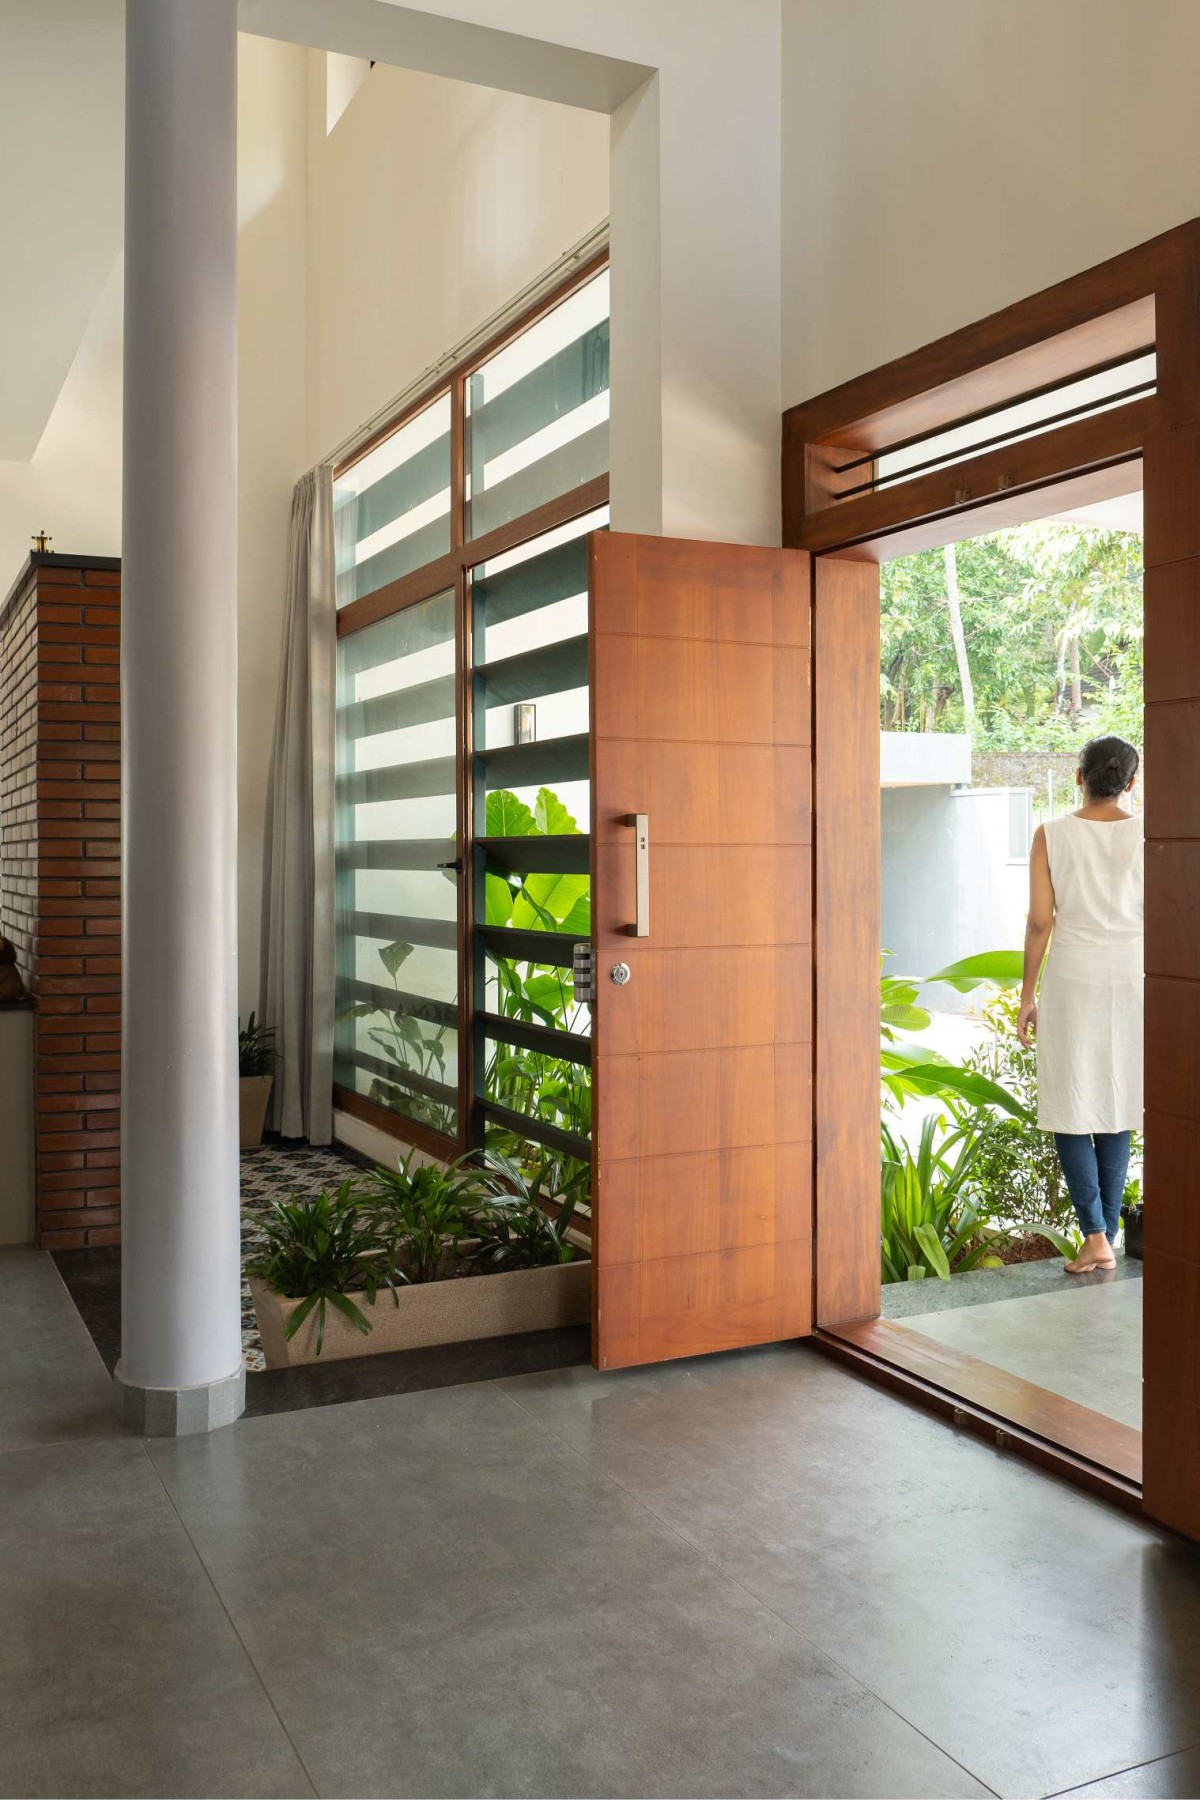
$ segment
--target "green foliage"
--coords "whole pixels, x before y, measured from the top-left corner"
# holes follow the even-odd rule
[[[1061,1235],[1076,1231],[1074,1211],[1051,1134],[1008,1120],[1000,1120],[978,1162],[979,1179],[987,1190],[1003,1197],[1004,1215],[1031,1233],[1046,1227]],[[967,1057],[967,1066],[981,1076],[1001,1083],[1021,1101],[1031,1121],[1036,1118],[1036,1049],[1022,1047],[1016,1031],[1020,993],[1008,989],[999,993],[984,1006],[981,1014],[987,1037]],[[1134,1156],[1140,1156],[1141,1138],[1134,1134]]]
[[[893,1110],[913,1096],[941,1101],[941,1110],[924,1119],[915,1155],[884,1116],[880,1231],[884,1282],[950,1274],[995,1263],[998,1251],[1011,1237],[1038,1234],[1069,1256],[1074,1248],[1067,1234],[1073,1216],[1051,1137],[1036,1130],[1036,1053],[1022,1049],[1015,1032],[1022,958],[1019,952],[993,951],[961,960],[926,978],[965,992],[986,984],[997,990],[982,1012],[990,1037],[959,1066],[923,1046],[896,1037],[894,1029],[919,1029],[904,1018],[923,983],[884,976],[881,994],[881,1058],[884,1087]]]
[[[986,1115],[976,1115],[969,1121],[951,1126],[944,1117],[934,1114],[924,1120],[916,1154],[884,1123],[881,1129],[881,1254],[883,1283],[922,1278],[930,1273],[947,1280],[953,1272],[975,1266],[1001,1235],[990,1228],[970,1200],[968,1185],[972,1167],[990,1125]]]
[[[370,1333],[374,1322],[354,1297],[361,1294],[372,1307],[381,1288],[387,1288],[398,1305],[398,1285],[558,1264],[574,1259],[577,1251],[565,1240],[579,1196],[567,1190],[554,1218],[539,1205],[541,1190],[517,1164],[497,1155],[484,1165],[463,1158],[448,1165],[416,1164],[413,1152],[394,1169],[377,1168],[363,1190],[348,1179],[333,1193],[272,1203],[255,1230],[247,1270],[278,1294],[300,1300],[284,1330],[290,1340],[315,1311],[317,1322],[316,1355],[323,1353],[327,1309],[331,1307],[364,1336]]]
[[[987,1112],[973,1111],[954,1120],[935,1114],[924,1119],[916,1153],[884,1123],[882,1127],[881,1191],[881,1258],[883,1283],[923,1278],[930,1273],[942,1279],[983,1266],[994,1266],[998,1251],[1012,1235],[996,1222],[996,1212],[1008,1206],[986,1181],[985,1157],[998,1121]],[[1066,1255],[1072,1254],[1073,1243],[1050,1227],[1037,1228]]]
[[[1024,957],[1021,950],[991,951],[964,958],[925,978],[926,983],[944,983],[965,994],[983,985],[1002,987],[1020,986],[1023,976]]]
[[[888,975],[885,969],[881,976],[881,1036],[885,1043],[895,1043],[895,1030],[917,1031],[927,1028],[931,1022],[931,1015],[927,1010],[915,1004],[921,984],[915,979]],[[884,963],[890,953],[883,952]]]
[[[369,1040],[395,1068],[394,1082],[376,1076],[367,1095],[372,1100],[445,1134],[454,1129],[455,1106],[421,1091],[407,1078],[413,1076],[447,1084],[447,1041],[450,1028],[426,1017],[433,1004],[406,996],[399,985],[403,967],[415,946],[398,940],[379,949],[379,959],[396,992],[396,1004],[383,1007],[372,1001],[358,1002],[340,1012],[339,1021],[368,1017],[379,1022],[368,1031]]]
[[[378,1239],[386,1248],[390,1264],[414,1284],[435,1281],[445,1273],[447,1258],[452,1259],[463,1236],[473,1235],[473,1212],[492,1196],[492,1188],[485,1171],[461,1158],[448,1165],[415,1162],[416,1153],[411,1150],[395,1169],[376,1167],[363,1204]]]
[[[396,991],[396,1003],[382,1006],[368,1000],[348,1007],[338,1017],[343,1020],[369,1019],[368,1040],[395,1068],[394,1080],[374,1079],[369,1097],[448,1136],[454,1131],[455,1106],[419,1090],[412,1077],[450,1084],[453,1074],[447,1070],[449,1028],[424,1015],[432,1006],[402,991],[402,972],[414,946],[400,942],[380,948],[380,963]],[[496,1042],[491,1046],[484,1072],[484,1093],[496,1103],[584,1138],[591,1129],[591,1082],[589,1069],[552,1055]],[[489,871],[485,879],[485,915],[488,925],[585,939],[591,932],[589,875],[532,871],[523,878]],[[506,1018],[568,1032],[587,1030],[587,1008],[575,1000],[571,971],[555,964],[499,956],[489,963],[496,985],[488,1007]],[[485,829],[487,837],[578,836],[579,825],[557,794],[543,786],[532,809],[509,789],[494,790],[487,795]],[[491,1130],[489,1144],[521,1160],[522,1168],[549,1193],[582,1195],[579,1163],[558,1153],[548,1156],[515,1134]]]
[[[478,1244],[470,1253],[471,1262],[484,1269],[499,1271],[555,1265],[573,1260],[577,1254],[567,1237],[579,1196],[568,1191],[560,1195],[561,1204],[556,1216],[552,1216],[537,1203],[536,1188],[529,1183],[525,1171],[512,1159],[496,1156],[492,1159],[508,1187],[496,1187],[472,1212],[471,1225]]]
[[[902,1104],[907,1096],[941,1099],[958,1111],[964,1105],[997,1108],[1028,1124],[1033,1116],[1027,1102],[982,1070],[954,1065],[937,1052],[896,1037],[896,1030],[915,1031],[926,1029],[932,1020],[928,1011],[914,1004],[922,985],[940,981],[963,992],[988,982],[998,985],[1020,979],[1022,958],[1019,952],[994,951],[967,958],[921,981],[881,974],[881,1064],[884,1087],[895,1102]]]
[[[882,1047],[881,1054],[884,1083],[894,1097],[902,1101],[907,1094],[939,1099],[957,1105],[996,1107],[1009,1114],[1026,1129],[1034,1116],[1021,1100],[1000,1083],[973,1069],[952,1064],[938,1053],[915,1045],[894,1048]]]
[[[589,1069],[561,1058],[497,1042],[492,1045],[484,1074],[485,1093],[497,1103],[585,1138],[591,1131],[591,1078]],[[557,932],[573,938],[591,935],[590,880],[587,875],[531,872],[522,879],[489,873],[486,879],[487,922],[524,930]],[[571,972],[559,966],[499,957],[494,960],[497,1011],[504,1017],[571,1032],[586,1025],[586,1008],[575,1000]],[[505,789],[488,793],[486,822],[488,835],[526,836],[578,834],[579,825],[556,794],[543,786],[532,811]],[[548,1184],[548,1192],[580,1195],[579,1163],[570,1169],[571,1159],[545,1153],[516,1135],[493,1130],[488,1142],[520,1163],[526,1174]]]
[[[239,1077],[260,1076],[273,1073],[275,1053],[275,1030],[257,1022],[256,1013],[252,1010],[245,1025],[239,1028]]]
[[[371,1321],[350,1297],[347,1289],[359,1289],[372,1304],[381,1285],[395,1291],[395,1280],[404,1278],[391,1265],[386,1246],[369,1215],[362,1213],[352,1182],[347,1180],[332,1194],[326,1192],[304,1198],[293,1195],[288,1202],[273,1202],[257,1230],[253,1253],[246,1266],[249,1273],[282,1295],[303,1300],[289,1318],[284,1334],[291,1339],[315,1310],[317,1319],[316,1355],[323,1351],[327,1307],[332,1307],[365,1336],[371,1331]]]
[[[980,749],[1077,750],[1088,736],[1114,731],[1140,745],[1142,741],[1142,542],[1136,534],[1044,523],[960,543],[956,549],[964,633],[976,704],[976,744]],[[942,551],[928,550],[884,564],[881,571],[882,632],[881,719],[884,730],[961,731],[965,728],[961,689],[950,629]]]

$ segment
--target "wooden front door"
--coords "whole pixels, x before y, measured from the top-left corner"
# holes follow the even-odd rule
[[[593,924],[597,967],[593,1033],[595,1266],[593,1355],[598,1368],[612,1368],[796,1337],[811,1330],[812,1022],[812,852],[809,557],[802,552],[598,533],[591,547]]]

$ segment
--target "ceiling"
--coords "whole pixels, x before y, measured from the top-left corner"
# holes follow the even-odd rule
[[[1062,521],[1142,534],[1143,529],[1143,495],[1140,486],[1135,492],[1115,497],[1057,515]]]
[[[26,461],[32,458],[121,247],[123,192],[123,5],[113,0],[0,0],[0,163],[6,174],[0,186],[0,242],[4,247],[5,280],[0,283],[0,459]]]

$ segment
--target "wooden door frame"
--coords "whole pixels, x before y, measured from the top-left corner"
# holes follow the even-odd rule
[[[1200,735],[1200,220],[1194,220],[783,414],[783,544],[814,552],[815,802],[819,852],[823,796],[833,794],[854,839],[869,812],[874,831],[878,796],[861,781],[855,810],[852,784],[822,771],[838,741],[832,724],[863,700],[819,625],[821,570],[833,559],[877,561],[1130,491],[1144,487],[1145,648],[1145,742],[1157,779],[1147,814],[1147,1074],[1162,1109],[1146,1113],[1146,1156],[1152,1200],[1146,1231],[1142,1506],[1148,1515],[1200,1538],[1200,1382],[1185,1338],[1200,1308],[1200,930]],[[884,487],[837,497],[862,481],[872,453],[1114,364],[1152,345],[1158,358],[1155,392]],[[859,1327],[843,1334],[839,1350],[895,1382],[903,1376],[864,1344],[871,1276],[860,1267],[842,1269],[839,1284],[821,1264],[822,1215],[839,1209],[833,1240],[859,1261],[866,1230],[877,1240],[877,1176],[853,1192],[858,1231],[846,1228],[846,1191],[827,1192],[822,1157],[862,1132],[863,1121],[818,1065],[815,1213],[818,1327]],[[980,1395],[967,1399],[910,1370],[902,1385],[952,1409],[958,1422],[996,1433],[1130,1503],[1137,1486],[1054,1444],[1029,1420],[1015,1428]],[[814,965],[834,969],[851,954],[852,926],[844,907],[821,903],[822,873],[817,853]],[[831,723],[822,758],[821,708]],[[864,1054],[866,1038],[845,1047],[851,1056]],[[826,860],[836,856],[840,835],[826,843]],[[866,1033],[860,1008],[848,1029]]]

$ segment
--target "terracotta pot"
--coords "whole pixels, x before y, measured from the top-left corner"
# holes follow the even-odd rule
[[[244,1150],[258,1147],[261,1143],[266,1114],[273,1084],[273,1075],[240,1076],[240,1148]]]
[[[398,1288],[398,1306],[388,1291],[382,1290],[371,1307],[361,1293],[352,1297],[374,1324],[370,1335],[363,1335],[330,1306],[326,1310],[324,1346],[320,1359],[316,1354],[316,1317],[312,1314],[290,1341],[283,1336],[287,1321],[302,1301],[281,1296],[253,1277],[249,1281],[268,1369],[586,1323],[591,1311],[591,1263],[584,1258],[567,1264],[451,1279]]]

